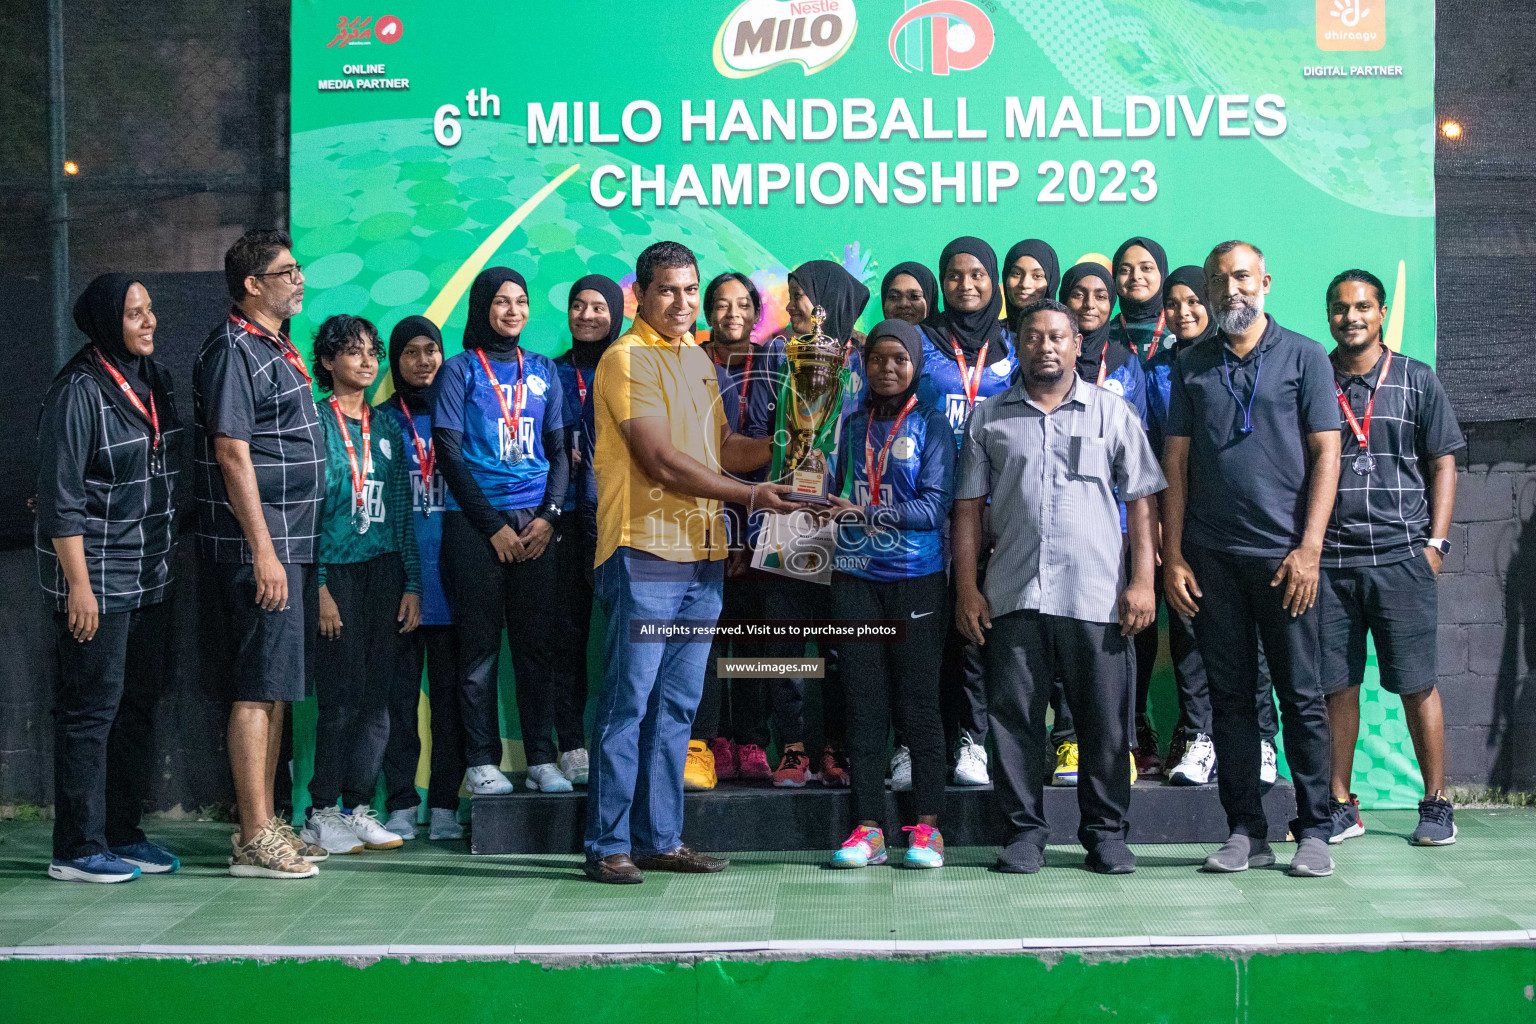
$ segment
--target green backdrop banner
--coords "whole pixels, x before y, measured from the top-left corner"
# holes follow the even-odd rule
[[[1264,4],[1185,0],[751,0],[643,6],[600,0],[543,5],[399,0],[374,8],[295,0],[292,21],[292,228],[308,280],[304,312],[292,325],[300,347],[328,314],[363,314],[386,332],[403,316],[422,312],[445,326],[450,354],[458,349],[468,284],[484,265],[511,265],[531,283],[528,347],[553,355],[566,349],[565,292],[587,271],[629,282],[636,254],[654,240],[679,239],[697,252],[705,276],[731,268],[752,274],[767,299],[761,333],[782,325],[786,270],[809,258],[833,258],[874,287],[887,266],[909,258],[935,263],[944,242],[962,233],[983,236],[1000,252],[1025,236],[1048,239],[1067,266],[1143,234],[1163,243],[1173,265],[1199,261],[1216,241],[1239,236],[1262,246],[1275,281],[1267,308],[1287,326],[1325,339],[1324,287],[1338,270],[1361,265],[1384,279],[1390,294],[1389,344],[1422,359],[1434,359],[1434,0],[1322,0]],[[1419,782],[1396,699],[1382,704],[1368,685],[1356,783],[1364,801],[1380,806],[1413,802]]]

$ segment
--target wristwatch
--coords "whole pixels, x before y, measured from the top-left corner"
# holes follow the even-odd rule
[[[1447,538],[1432,538],[1427,541],[1427,546],[1433,548],[1439,552],[1444,556],[1448,555],[1451,547]]]

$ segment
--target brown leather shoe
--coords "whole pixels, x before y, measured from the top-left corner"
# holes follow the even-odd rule
[[[668,853],[658,853],[644,859],[639,863],[639,867],[648,870],[684,873],[713,873],[721,871],[729,864],[729,859],[712,857],[695,851],[685,844]]]
[[[632,860],[628,854],[619,853],[597,860],[586,860],[583,866],[584,873],[594,881],[609,884],[638,884],[644,882],[644,875]]]

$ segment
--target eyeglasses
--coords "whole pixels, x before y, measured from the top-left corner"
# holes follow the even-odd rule
[[[283,277],[292,285],[296,286],[302,283],[302,265],[296,263],[292,266],[276,272],[249,275],[257,278],[274,277]]]

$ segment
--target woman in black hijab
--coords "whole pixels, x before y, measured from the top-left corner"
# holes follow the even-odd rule
[[[891,268],[883,278],[880,293],[883,316],[887,319],[899,319],[911,324],[920,324],[932,310],[938,309],[938,283],[932,272],[923,264],[913,261],[905,261]]]
[[[971,236],[962,236],[951,241],[941,252],[939,276],[943,309],[932,310],[922,324],[929,341],[939,353],[954,362],[953,348],[957,346],[971,365],[985,348],[983,366],[1012,358],[1012,346],[1008,344],[1000,316],[1004,303],[995,253],[985,241]],[[932,373],[932,365],[925,367],[925,373]]]
[[[1176,348],[1197,344],[1215,335],[1218,328],[1210,312],[1203,267],[1187,265],[1178,268],[1168,275],[1164,286],[1163,304],[1168,330],[1176,339]]]
[[[556,763],[553,714],[574,684],[558,650],[560,639],[534,612],[557,588],[558,525],[568,487],[570,456],[568,424],[558,370],[547,356],[524,350],[518,341],[529,316],[526,281],[514,270],[497,266],[482,271],[471,286],[462,352],[445,361],[433,384],[433,442],[452,501],[443,516],[442,560],[461,644],[461,682],[470,787],[475,794],[508,793],[512,785],[499,770],[501,743],[497,725],[498,657],[505,623],[517,679],[517,705],[529,767],[528,788],[561,793],[571,789]]]
[[[1041,239],[1024,239],[1010,248],[1003,263],[1003,285],[1008,326],[1017,337],[1019,317],[1023,309],[1037,300],[1054,296],[1059,288],[1060,278],[1059,260],[1055,250]]]
[[[1084,262],[1074,266],[1063,276],[1058,299],[1071,309],[1083,339],[1076,367],[1080,377],[1114,392],[1132,403],[1145,424],[1146,418],[1145,377],[1135,356],[1112,332],[1110,315],[1115,301],[1114,283],[1108,270],[1096,262]]]
[[[945,414],[916,397],[924,355],[919,329],[903,320],[889,319],[871,331],[865,352],[869,388],[864,407],[850,419],[839,446],[838,541],[830,590],[837,621],[901,620],[907,624],[904,644],[849,644],[844,652],[853,788],[853,832],[831,859],[832,867],[855,868],[883,862],[887,856],[881,827],[885,800],[885,750],[893,721],[910,754],[916,824],[905,829],[912,834],[904,860],[907,867],[934,868],[943,865],[943,840],[937,829],[947,767],[940,702],[940,666],[947,624],[943,533],[952,497],[955,453]]]
[[[803,679],[788,679],[776,684],[771,701],[782,753],[780,762],[772,775],[773,786],[798,789],[809,779],[819,778],[824,786],[845,787],[850,783],[844,750],[845,706],[835,644],[817,642],[826,664],[823,686],[823,749],[813,765],[804,744]],[[814,333],[814,310],[819,306],[826,315],[820,331],[843,345],[845,365],[850,372],[838,421],[839,429],[862,399],[863,361],[854,327],[869,299],[869,290],[838,263],[815,259],[799,266],[789,275],[787,308],[793,335]],[[764,617],[770,620],[830,619],[832,615],[829,587],[792,577],[775,577],[764,586]],[[803,653],[803,644],[765,643],[765,657],[795,658]],[[782,381],[777,390],[782,405],[788,381]]]
[[[1122,242],[1111,261],[1119,310],[1113,322],[1113,331],[1117,340],[1137,356],[1145,369],[1150,367],[1162,349],[1175,343],[1167,329],[1163,306],[1164,287],[1168,276],[1168,264],[1165,252],[1157,242],[1140,235]]]
[[[92,281],[74,306],[74,319],[88,341],[56,376],[45,397],[39,423],[36,540],[40,582],[52,602],[59,677],[54,697],[55,818],[50,878],[90,882],[128,882],[143,873],[171,873],[180,860],[147,838],[138,826],[151,769],[153,705],[164,676],[174,549],[173,499],[180,431],[169,374],[152,359],[156,320],[146,288],[128,274],[106,274]]]

